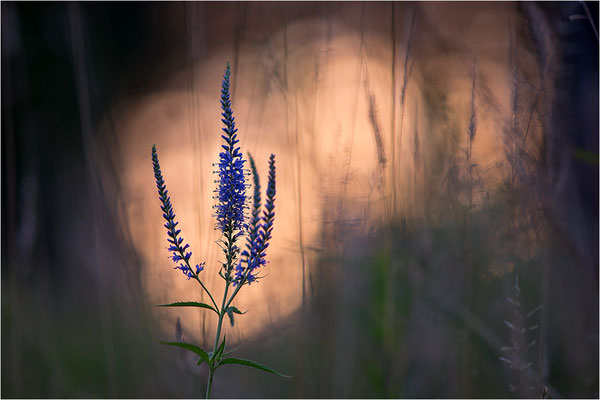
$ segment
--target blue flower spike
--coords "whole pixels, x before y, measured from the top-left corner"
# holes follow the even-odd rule
[[[155,144],[152,148],[152,158],[154,169],[154,173],[160,201],[162,202],[161,209],[163,212],[163,218],[167,221],[164,225],[167,230],[168,240],[170,244],[168,251],[172,252],[171,258],[176,265],[175,269],[180,269],[188,279],[192,278],[196,278],[199,273],[204,269],[204,263],[197,264],[195,268],[195,274],[191,269],[189,261],[192,254],[192,251],[185,251],[189,248],[189,244],[184,244],[184,238],[179,236],[181,230],[176,228],[179,222],[175,221],[175,216],[174,212],[165,182],[162,176],[158,157]]]
[[[218,185],[216,198],[217,200],[215,217],[217,221],[217,229],[225,236],[223,250],[227,260],[223,265],[225,280],[232,281],[231,272],[240,250],[235,244],[238,238],[243,235],[247,227],[244,210],[247,198],[246,193],[246,172],[240,148],[237,144],[239,140],[237,136],[230,97],[230,67],[228,62],[222,83],[221,94],[222,121],[225,126],[221,135],[225,142],[222,146],[223,150],[219,155],[218,171],[214,171],[218,174]]]
[[[261,207],[261,203],[260,182],[259,177],[254,160],[250,153],[248,153],[253,181],[254,190],[251,215],[248,231],[248,235],[247,239],[246,248],[241,254],[244,259],[237,264],[234,285],[237,286],[244,278],[247,268],[251,268],[254,266],[257,259],[260,235],[261,219],[260,215]]]
[[[257,269],[266,264],[266,250],[270,242],[275,216],[275,200],[276,190],[275,181],[276,177],[275,160],[275,155],[271,154],[269,161],[269,174],[265,207],[262,218],[260,217],[261,201],[259,177],[255,165],[253,158],[249,155],[252,173],[254,181],[254,197],[251,220],[249,226],[249,234],[245,251],[241,254],[244,258],[244,262],[240,262],[236,268],[236,274],[234,284],[238,284],[251,283],[257,280]]]
[[[275,185],[276,178],[275,155],[271,154],[269,161],[269,171],[265,209],[263,213],[262,221],[263,221],[261,232],[261,238],[259,252],[260,265],[266,264],[266,249],[269,245],[269,241],[271,238],[275,217],[275,206],[276,184]]]
[[[221,135],[226,144],[221,146],[224,150],[219,154],[218,173],[218,203],[216,207],[217,228],[225,235],[232,230],[239,231],[245,228],[244,208],[246,200],[246,189],[244,163],[240,147],[236,145],[239,141],[232,111],[229,90],[230,67],[228,63],[223,80],[221,92],[222,122],[226,125],[222,129],[225,134]]]

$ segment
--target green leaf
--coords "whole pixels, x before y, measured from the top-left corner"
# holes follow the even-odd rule
[[[233,311],[232,312],[231,307],[230,307],[226,309],[227,314],[230,320],[231,325],[233,328],[234,324],[234,320]]]
[[[210,359],[207,353],[201,348],[195,345],[181,342],[168,342],[158,341],[162,344],[178,347],[191,351],[200,356],[202,360],[206,362],[210,365],[209,361]]]
[[[231,311],[237,314],[238,314],[242,315],[246,313],[248,311],[242,312],[240,310],[233,306],[231,306],[227,308],[229,309],[227,310],[231,309]]]
[[[233,306],[231,306],[226,309],[226,312],[229,317],[232,328],[234,325],[234,313],[242,315],[246,313],[247,312],[241,312],[240,310]]]
[[[213,358],[218,362],[221,359],[225,346],[226,337],[224,337],[223,341],[219,347],[217,349]]]
[[[284,375],[264,365],[249,360],[234,358],[226,358],[221,361],[219,365],[232,364],[236,364],[243,365],[251,367],[258,369],[286,378],[291,378],[291,376]]]
[[[241,347],[239,346],[238,346],[232,350],[228,351],[224,353],[223,352],[223,356],[227,356],[233,353],[239,349]]]
[[[176,302],[174,303],[158,305],[156,306],[163,307],[196,307],[209,309],[213,311],[218,314],[217,310],[213,307],[207,304],[198,302]]]

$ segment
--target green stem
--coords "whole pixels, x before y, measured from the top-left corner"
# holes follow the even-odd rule
[[[217,350],[219,343],[220,335],[222,327],[222,323],[225,311],[225,305],[227,293],[229,285],[229,282],[227,282],[224,294],[223,301],[223,305],[219,313],[219,316],[215,341],[212,354],[213,358]],[[212,384],[215,368],[214,364],[211,362],[209,365],[209,373],[207,389],[206,395],[206,399],[210,398]]]
[[[245,276],[240,283],[241,284],[238,284],[235,290],[232,294],[231,297],[224,306],[224,310],[226,310],[230,305],[234,298],[237,294],[241,288],[245,280]]]
[[[223,304],[221,310],[219,314],[219,319],[218,323],[216,336],[213,351],[213,355],[216,350],[217,350],[219,343],[220,335],[222,326],[223,316],[224,318],[226,308],[225,307],[226,298],[229,285],[229,282],[227,282],[223,299]]]
[[[205,399],[209,399],[210,397],[211,390],[213,377],[214,373],[214,371],[211,367],[209,374],[207,390]]]
[[[220,311],[214,299],[211,294],[199,278],[195,274],[195,278],[200,284],[206,293],[207,293],[211,300],[218,314],[220,314]]]
[[[223,301],[221,309],[219,312],[219,317],[215,341],[213,348],[213,357],[216,352],[219,344],[220,335],[222,327],[223,318],[227,309],[245,282],[249,271],[248,269],[245,274],[233,293],[229,299],[227,299],[227,296],[230,283],[230,279],[226,279],[226,285],[223,297]],[[209,373],[207,389],[206,396],[209,400],[212,386],[212,382],[215,370],[214,365],[209,365]],[[231,274],[231,259],[228,259],[227,268],[227,275]],[[231,248],[231,240],[230,243]]]
[[[217,311],[219,314],[219,310],[217,305],[214,299],[211,294],[199,278],[198,275],[191,267],[188,260],[184,257],[183,251],[179,251],[180,254],[183,260],[186,264],[189,270],[192,274],[194,278],[198,281],[206,293],[207,293],[211,300],[214,306]]]
[[[226,277],[226,284],[221,307],[218,313],[219,317],[218,321],[217,330],[212,354],[213,358],[216,353],[219,343],[223,320],[226,310],[227,295],[230,283],[230,279],[229,278],[231,274],[232,264],[234,258],[232,253],[233,249],[233,244],[232,240],[233,236],[233,229],[229,226],[227,237],[228,247],[227,254]],[[209,375],[206,395],[206,399],[209,399],[211,391],[213,378],[216,367],[213,359],[209,365]],[[215,303],[215,307],[218,308]]]
[[[244,275],[235,289],[230,298],[224,306],[224,310],[226,310],[230,305],[239,291],[246,282],[248,276],[251,270],[247,269],[246,270],[244,274]]]

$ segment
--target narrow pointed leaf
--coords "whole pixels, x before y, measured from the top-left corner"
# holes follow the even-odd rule
[[[231,307],[230,307],[226,309],[227,314],[230,320],[231,325],[233,328],[234,324],[234,319],[233,310],[232,312]]]
[[[181,342],[168,342],[158,341],[162,344],[178,347],[194,352],[196,354],[201,357],[201,359],[209,364],[210,359],[207,353],[201,348],[195,345]]]
[[[224,358],[220,363],[220,365],[231,364],[236,364],[243,365],[251,367],[258,369],[286,378],[290,378],[292,377],[280,373],[264,365],[249,360],[234,358]]]
[[[196,307],[209,309],[213,311],[218,314],[217,310],[213,307],[207,304],[199,302],[174,302],[174,303],[158,305],[156,306],[163,307]]]
[[[240,310],[233,306],[231,306],[226,309],[226,311],[228,316],[232,327],[234,326],[234,313],[237,314],[242,315],[246,313],[248,311],[242,312]]]
[[[224,337],[223,341],[216,351],[214,357],[215,360],[219,361],[222,356],[225,346],[226,337]]]
[[[223,357],[224,355],[225,357],[233,353],[239,349],[241,347],[239,346],[238,346],[232,350],[228,351],[223,353]]]

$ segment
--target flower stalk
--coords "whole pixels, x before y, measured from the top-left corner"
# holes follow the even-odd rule
[[[220,308],[200,278],[200,273],[204,270],[205,262],[196,264],[195,269],[191,267],[190,260],[192,253],[181,234],[161,171],[156,146],[152,146],[152,158],[156,183],[168,237],[170,257],[177,266],[173,268],[181,270],[188,279],[192,278],[198,282],[210,298],[212,305],[196,302],[180,302],[163,305],[168,307],[191,306],[212,310],[217,314],[218,318],[213,349],[209,354],[200,347],[189,343],[167,342],[162,343],[190,350],[200,357],[198,365],[207,363],[209,370],[206,392],[206,398],[210,398],[214,373],[219,366],[226,364],[237,364],[252,367],[284,377],[287,377],[264,365],[249,360],[227,357],[231,352],[226,352],[225,336],[221,342],[224,316],[228,316],[233,327],[235,314],[244,314],[231,304],[243,286],[259,280],[258,272],[262,266],[266,265],[266,250],[272,235],[275,213],[275,155],[271,154],[269,161],[269,172],[264,211],[261,202],[260,183],[254,159],[249,155],[251,172],[245,169],[245,162],[240,147],[230,99],[230,67],[228,62],[221,86],[221,95],[222,121],[224,125],[221,136],[224,141],[215,170],[217,187],[214,198],[216,202],[215,209],[216,229],[221,232],[225,259],[218,273],[225,281],[225,287]],[[246,176],[251,174],[253,178],[254,194],[252,198],[252,209],[248,220],[244,210],[249,199],[245,191],[250,185],[246,183]],[[245,248],[242,252],[237,243],[243,236],[247,236]],[[235,289],[228,295],[232,284]]]

